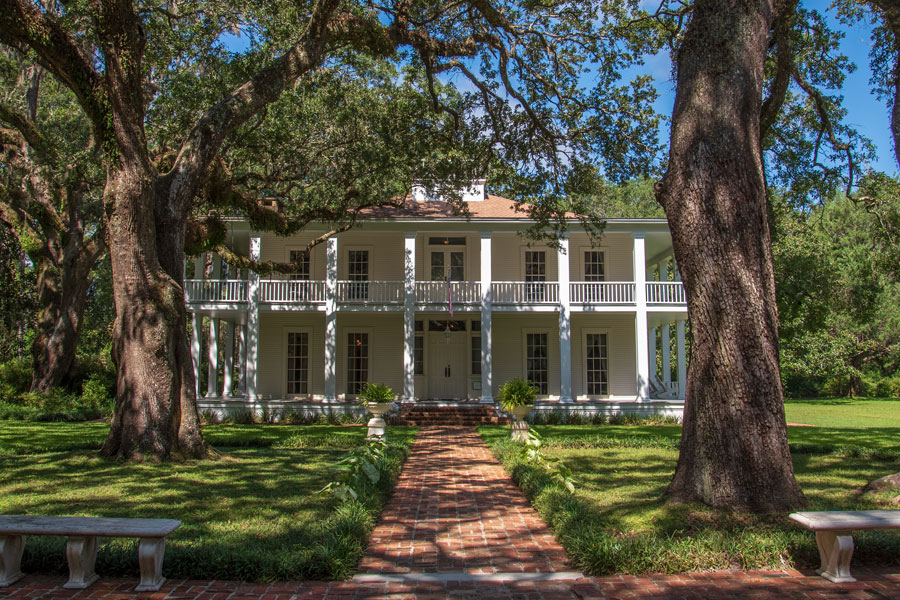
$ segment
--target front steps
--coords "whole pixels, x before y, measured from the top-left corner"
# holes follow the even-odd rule
[[[418,426],[470,426],[508,424],[508,418],[500,416],[493,405],[467,404],[462,403],[442,405],[422,403],[402,404],[398,414],[385,417],[389,425]]]

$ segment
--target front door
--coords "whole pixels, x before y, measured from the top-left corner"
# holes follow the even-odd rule
[[[467,335],[465,331],[455,331],[449,333],[449,340],[443,332],[430,332],[429,337],[428,357],[429,369],[429,397],[436,399],[464,399],[466,390],[465,352]]]

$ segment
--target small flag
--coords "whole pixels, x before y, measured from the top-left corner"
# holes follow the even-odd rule
[[[449,315],[452,319],[453,314],[452,293],[450,274],[451,272],[450,267],[448,267],[446,279],[448,304]]]

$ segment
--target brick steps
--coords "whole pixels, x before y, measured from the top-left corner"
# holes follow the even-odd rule
[[[507,424],[508,419],[497,414],[494,406],[476,405],[465,405],[431,406],[420,404],[403,405],[398,415],[388,417],[388,423],[392,425],[421,426],[463,426],[472,427],[480,425]]]

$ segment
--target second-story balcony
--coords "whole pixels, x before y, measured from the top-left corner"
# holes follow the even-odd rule
[[[287,308],[323,309],[327,299],[327,286],[324,280],[301,280],[272,279],[259,281],[259,304]],[[503,310],[534,307],[549,310],[560,304],[560,284],[555,281],[496,281],[491,283],[491,299],[493,305]],[[376,280],[370,281],[338,280],[335,289],[335,300],[339,307],[382,307],[402,310],[405,298],[405,282]],[[444,281],[416,281],[415,286],[415,305],[418,310],[441,310],[452,298],[453,305],[460,308],[478,308],[482,300],[481,282],[472,281],[452,281],[449,287]],[[636,307],[636,284],[632,282],[578,282],[569,283],[570,304],[576,310],[597,307]],[[243,280],[185,280],[186,301],[193,305],[226,305],[245,304],[249,302],[249,283]],[[646,299],[647,307],[684,307],[686,303],[685,291],[681,282],[646,282]]]

